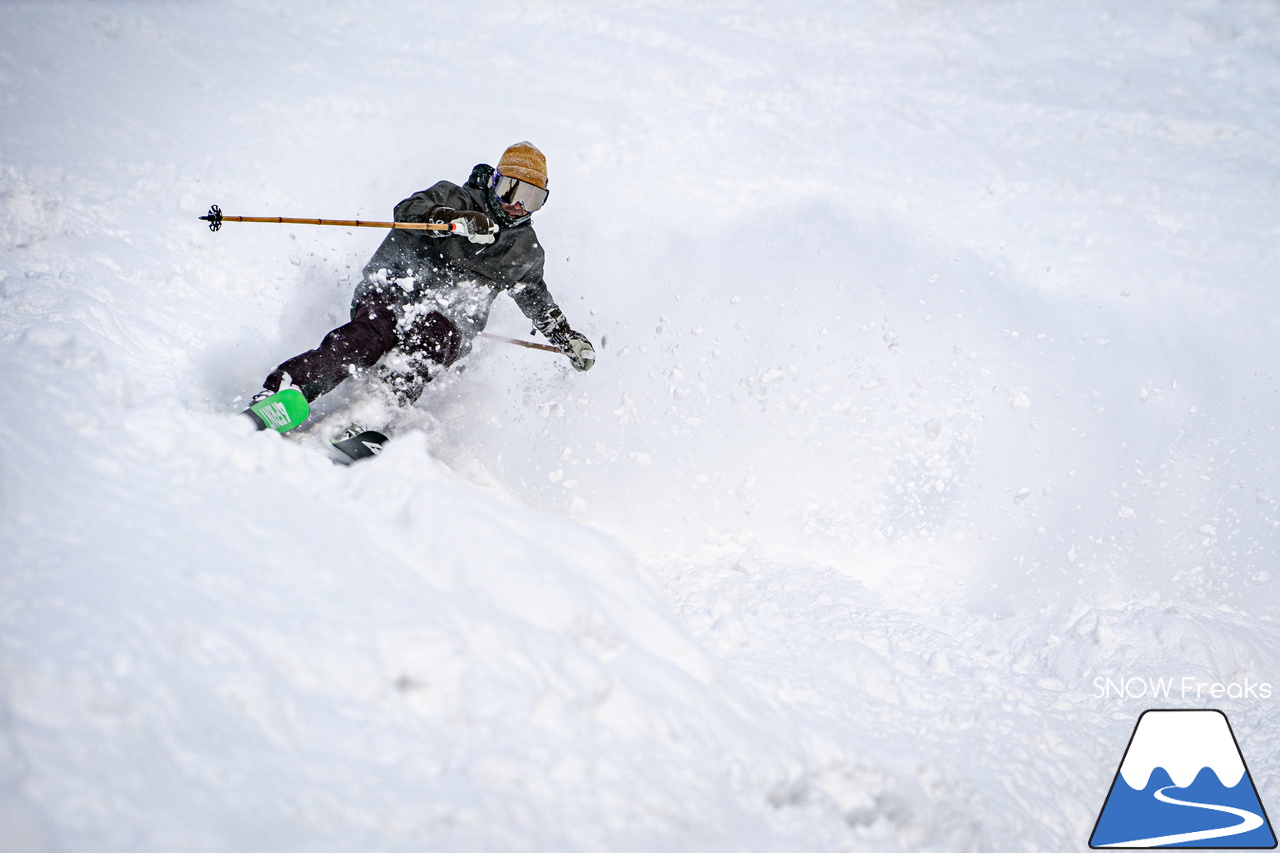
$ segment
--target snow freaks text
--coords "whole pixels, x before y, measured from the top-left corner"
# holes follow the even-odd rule
[[[1191,699],[1246,699],[1265,700],[1273,697],[1273,688],[1269,682],[1257,682],[1247,678],[1242,681],[1225,683],[1206,680],[1192,676],[1172,677],[1100,677],[1093,679],[1094,699],[1168,699],[1172,698]]]

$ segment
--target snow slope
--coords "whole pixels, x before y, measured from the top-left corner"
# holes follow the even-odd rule
[[[1056,850],[1083,848],[1138,714],[1147,707],[1217,707],[1228,713],[1264,804],[1280,795],[1277,713],[1255,685],[1280,683],[1277,587],[1280,196],[1280,6],[1261,0],[903,3],[678,3],[136,2],[0,3],[0,686],[0,838],[16,851],[447,850]],[[229,214],[385,218],[397,200],[528,138],[549,155],[552,197],[537,219],[553,294],[601,352],[594,371],[489,340],[427,394],[379,461],[343,470],[300,442],[251,432],[233,416],[268,370],[337,325],[378,232],[230,224],[214,236],[195,218],[216,202]],[[1171,695],[1099,695],[1098,683],[1136,687],[1165,678]],[[500,302],[489,329],[523,335],[524,317]]]

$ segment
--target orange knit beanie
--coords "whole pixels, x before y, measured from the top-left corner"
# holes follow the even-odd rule
[[[547,189],[547,174],[546,159],[542,152],[530,142],[525,141],[514,144],[507,148],[497,166],[497,171],[503,175],[529,183],[543,189]]]

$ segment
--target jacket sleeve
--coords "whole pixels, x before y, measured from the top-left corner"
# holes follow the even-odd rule
[[[566,331],[569,327],[560,309],[548,289],[544,279],[545,253],[532,229],[520,228],[518,237],[507,259],[508,268],[514,282],[506,286],[512,299],[540,332],[549,337],[552,332],[562,326]]]
[[[394,220],[400,222],[424,222],[431,208],[442,205],[458,210],[470,210],[470,198],[456,185],[447,181],[440,181],[429,189],[417,192],[397,204],[394,210]]]
[[[540,277],[536,282],[516,285],[510,290],[512,298],[539,331],[551,341],[558,334],[569,330],[568,322],[543,281]]]

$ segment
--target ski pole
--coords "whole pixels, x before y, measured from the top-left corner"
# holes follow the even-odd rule
[[[210,230],[214,232],[219,231],[224,221],[286,224],[304,224],[328,226],[361,227],[373,227],[393,229],[454,231],[452,224],[350,220],[333,220],[302,218],[274,217],[253,217],[224,215],[218,205],[212,205],[207,215],[198,218],[208,222]],[[485,332],[480,332],[483,336],[532,349],[561,354],[561,350],[553,346]]]
[[[352,220],[332,220],[308,218],[268,217],[252,217],[224,215],[218,205],[212,205],[207,215],[198,218],[208,222],[210,230],[214,232],[219,231],[224,221],[286,224],[301,224],[349,227],[369,227],[411,230],[451,231],[455,230],[451,224],[441,223],[397,222]]]
[[[482,336],[501,341],[528,348],[560,354],[563,352],[560,349],[550,345],[527,341],[486,332],[480,332]]]

